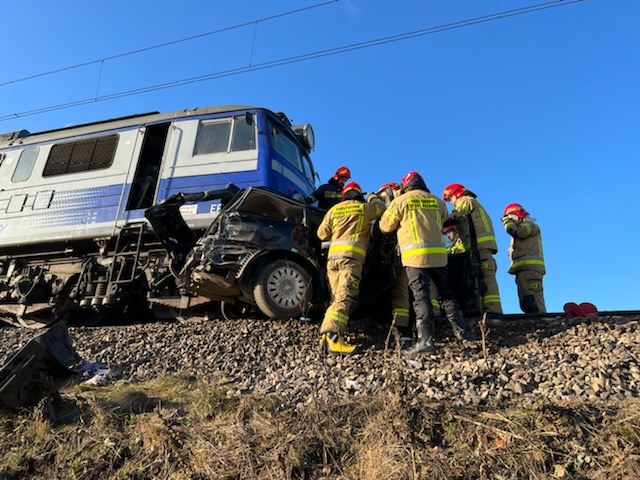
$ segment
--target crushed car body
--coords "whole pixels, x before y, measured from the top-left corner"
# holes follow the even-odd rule
[[[257,306],[263,314],[270,318],[290,318],[308,314],[312,310],[323,305],[328,293],[325,279],[321,243],[314,234],[325,213],[267,188],[253,187],[241,190],[231,184],[224,190],[179,196],[149,209],[144,213],[160,240],[175,260],[174,271],[183,291],[183,297],[191,298],[199,296],[233,305],[240,304]],[[223,208],[202,237],[194,241],[178,210],[183,203],[214,198],[222,199]],[[192,302],[183,299],[182,305],[187,306]]]

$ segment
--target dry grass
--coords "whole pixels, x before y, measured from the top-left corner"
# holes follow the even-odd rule
[[[282,406],[276,397],[226,398],[224,385],[176,377],[135,385],[123,383],[105,387],[71,389],[58,402],[45,401],[31,411],[1,415],[0,478],[5,479],[352,479],[499,479],[514,478],[617,479],[640,478],[640,417],[638,400],[601,405],[575,404],[540,404],[524,408],[513,404],[500,409],[466,408],[408,398],[403,388],[403,380],[399,375],[388,394],[327,403],[313,401],[300,410]]]

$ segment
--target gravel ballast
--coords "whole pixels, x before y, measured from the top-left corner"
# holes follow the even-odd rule
[[[640,330],[638,317],[608,316],[595,319],[565,319],[561,317],[533,320],[507,321],[489,332],[485,359],[481,341],[463,344],[455,341],[447,325],[439,324],[437,336],[437,354],[407,361],[399,352],[392,338],[390,348],[383,348],[387,338],[387,328],[355,323],[353,339],[371,344],[364,354],[351,357],[324,356],[319,349],[318,324],[303,321],[233,320],[199,320],[186,323],[151,323],[120,326],[68,327],[73,346],[84,362],[102,362],[110,368],[109,382],[122,381],[137,382],[168,375],[181,374],[224,383],[228,395],[254,394],[277,394],[289,405],[301,406],[318,398],[345,397],[382,393],[400,378],[405,383],[407,392],[415,398],[451,401],[456,404],[491,405],[518,399],[581,400],[597,401],[620,400],[640,397]],[[40,332],[7,327],[1,329],[0,360],[2,364],[20,347]]]

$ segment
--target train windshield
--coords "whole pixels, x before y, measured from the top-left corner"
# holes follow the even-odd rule
[[[291,133],[289,129],[284,128],[274,120],[269,120],[269,141],[272,152],[271,167],[275,175],[273,184],[267,186],[286,194],[300,193],[306,195],[310,194],[315,188],[314,171],[311,161],[307,153]]]

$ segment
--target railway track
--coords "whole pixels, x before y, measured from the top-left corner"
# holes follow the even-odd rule
[[[125,314],[116,319],[108,317],[103,321],[94,321],[88,322],[83,318],[77,322],[72,319],[68,322],[70,326],[91,326],[95,327],[106,326],[112,326],[115,324],[126,325],[130,324],[149,323],[149,318],[141,319],[138,315],[134,318],[128,318]],[[504,321],[507,326],[510,323],[519,323],[547,319],[564,318],[568,318],[564,312],[549,312],[545,313],[527,314],[512,313],[504,315]],[[6,323],[0,322],[0,328],[24,328],[37,330],[46,328],[56,323],[55,319],[41,319],[43,321],[21,324],[16,322]],[[603,317],[623,317],[631,319],[640,319],[640,310],[612,310],[608,311],[600,311],[592,318]],[[178,316],[161,315],[156,317],[156,321],[165,321],[170,318],[174,318],[180,321],[182,317]],[[207,315],[200,315],[193,318],[200,319],[207,317],[215,319],[216,315],[209,314]],[[219,318],[230,319],[220,313]]]
[[[521,321],[523,320],[562,317],[566,316],[565,312],[546,312],[548,313],[524,314],[504,314],[504,321]],[[600,311],[595,314],[596,317],[601,316],[601,317],[612,316],[635,317],[640,318],[640,310],[613,310],[609,311]]]

